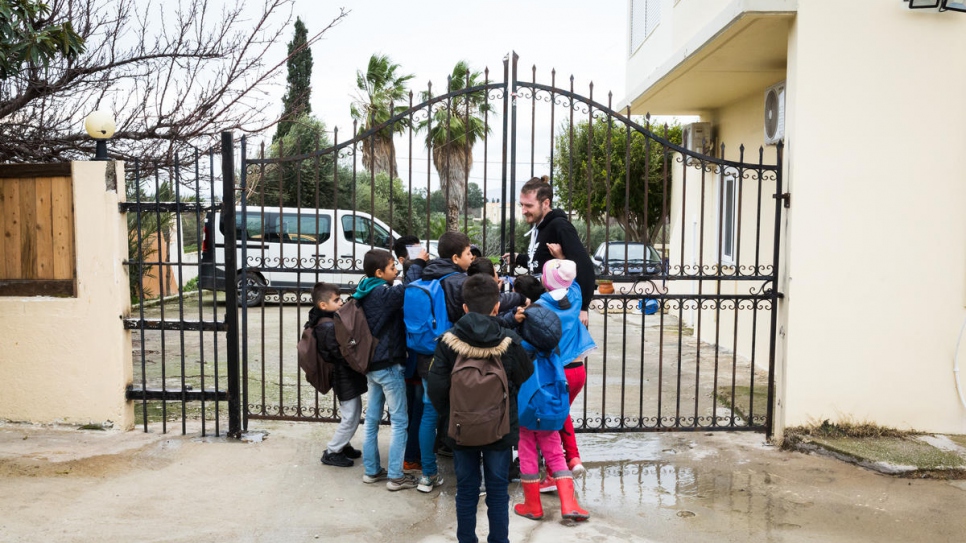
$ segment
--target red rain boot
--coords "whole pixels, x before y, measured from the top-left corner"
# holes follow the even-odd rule
[[[562,476],[555,478],[561,505],[561,513],[563,518],[578,521],[583,521],[589,519],[589,513],[580,507],[576,497],[572,476]]]
[[[514,512],[518,515],[534,520],[540,520],[543,516],[543,512],[540,495],[540,481],[521,481],[524,491],[525,503],[514,505]]]
[[[548,474],[540,483],[540,492],[545,493],[556,492],[557,490],[556,483],[554,478]]]

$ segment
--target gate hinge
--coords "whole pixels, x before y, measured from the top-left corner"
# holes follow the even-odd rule
[[[791,194],[787,192],[780,195],[773,195],[773,198],[780,198],[783,202],[783,207],[786,208],[790,208],[790,206]]]

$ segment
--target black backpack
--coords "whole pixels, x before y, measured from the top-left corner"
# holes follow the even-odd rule
[[[297,348],[299,366],[305,374],[306,381],[322,394],[327,394],[332,388],[333,365],[322,357],[319,352],[313,326],[306,325],[303,329]],[[330,321],[334,319],[324,317],[317,322]]]

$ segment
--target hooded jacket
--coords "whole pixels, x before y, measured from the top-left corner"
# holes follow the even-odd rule
[[[391,285],[383,284],[368,291],[357,301],[365,312],[367,322],[374,338],[378,340],[369,368],[370,372],[388,368],[395,364],[405,365],[407,356],[405,327],[402,315],[405,285],[419,276],[414,273],[416,266],[412,266],[405,276],[402,284]]]
[[[334,313],[314,307],[309,312],[307,325],[313,327],[313,333],[315,337],[318,351],[322,358],[333,365],[332,387],[339,401],[346,401],[360,396],[368,390],[366,377],[350,368],[341,353],[335,336],[334,325],[332,321],[318,322],[325,317],[332,318]]]
[[[449,428],[449,399],[452,369],[459,354],[471,354],[479,356],[499,355],[506,373],[510,396],[510,432],[500,440],[481,448],[497,450],[506,449],[519,443],[519,425],[517,407],[517,397],[520,386],[533,374],[533,364],[520,342],[520,338],[516,334],[501,327],[497,318],[477,313],[468,313],[438,342],[433,362],[427,376],[427,394],[441,419],[440,428]],[[450,436],[446,435],[442,439],[450,448],[461,449]],[[506,337],[511,337],[510,345],[502,345]]]
[[[558,208],[550,211],[536,227],[536,247],[533,258],[534,262],[532,274],[540,274],[543,266],[547,261],[553,258],[547,247],[547,243],[560,243],[565,259],[574,261],[577,267],[576,281],[580,286],[582,297],[581,311],[587,310],[595,290],[596,278],[593,264],[573,225],[569,221],[565,212]],[[526,268],[530,264],[528,254],[518,254],[515,265]]]

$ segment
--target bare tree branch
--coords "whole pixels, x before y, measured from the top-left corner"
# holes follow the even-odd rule
[[[95,145],[83,131],[83,117],[98,108],[114,112],[118,129],[108,149],[113,158],[168,165],[178,153],[217,147],[222,130],[250,133],[262,131],[278,121],[277,105],[265,98],[288,59],[269,64],[271,48],[282,44],[292,18],[292,0],[261,0],[261,6],[247,6],[243,0],[49,0],[51,25],[69,21],[85,41],[86,53],[74,59],[57,59],[47,67],[32,65],[0,83],[0,162],[42,162],[89,157]],[[327,26],[308,39],[308,48],[349,13],[341,8]]]

